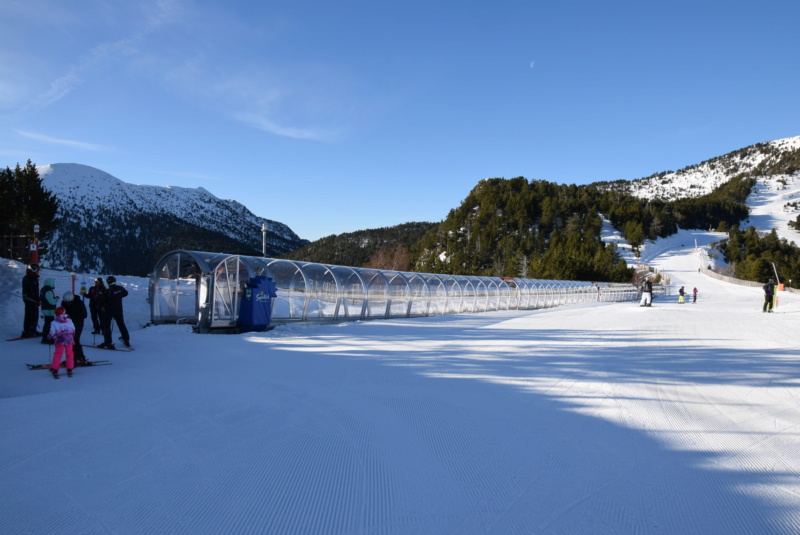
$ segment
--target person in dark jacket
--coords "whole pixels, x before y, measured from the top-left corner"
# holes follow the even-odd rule
[[[763,307],[762,312],[766,312],[773,313],[774,287],[774,281],[771,277],[768,282],[763,287],[765,298]]]
[[[642,300],[640,306],[647,307],[651,306],[652,302],[653,294],[652,282],[648,279],[646,279],[642,286]]]
[[[54,344],[53,340],[49,338],[50,327],[55,315],[55,310],[58,298],[54,293],[55,278],[48,278],[43,281],[43,286],[40,292],[40,299],[42,314],[44,322],[41,344]]]
[[[34,337],[42,334],[37,331],[40,301],[39,274],[39,268],[37,264],[30,264],[26,270],[26,274],[22,280],[22,296],[24,304],[24,324],[21,337]]]
[[[114,276],[108,276],[106,280],[109,286],[103,297],[100,307],[100,312],[102,317],[104,342],[99,347],[110,349],[115,349],[111,336],[112,321],[116,321],[121,336],[120,337],[126,347],[130,347],[129,333],[124,322],[122,299],[128,295],[128,291],[123,287],[116,284],[116,280]]]
[[[88,290],[89,308],[93,329],[92,334],[102,334],[102,319],[99,312],[99,304],[102,300],[107,289],[104,284],[102,278],[98,277],[95,281],[94,285]]]
[[[73,351],[75,364],[79,366],[85,364],[86,360],[80,340],[85,321],[87,317],[87,311],[82,299],[75,297],[72,292],[66,291],[63,296],[61,305],[65,310],[66,313],[72,321],[74,326],[74,340]]]

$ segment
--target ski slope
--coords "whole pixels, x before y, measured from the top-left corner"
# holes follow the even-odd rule
[[[675,296],[656,299],[651,309],[632,303],[578,305],[546,310],[366,322],[323,326],[284,326],[267,333],[240,335],[195,335],[185,326],[141,327],[148,321],[143,280],[118,277],[134,291],[124,302],[135,352],[123,353],[86,349],[90,358],[111,358],[112,366],[77,369],[73,378],[54,381],[46,371],[27,371],[25,362],[46,362],[49,348],[34,340],[1,343],[0,376],[0,532],[47,534],[227,533],[368,534],[696,533],[763,534],[800,532],[800,295],[782,293],[776,314],[761,313],[762,291],[713,280],[698,273],[700,258],[693,248],[718,239],[716,233],[683,232],[645,247],[646,261],[671,275],[673,287],[699,288],[698,302],[679,305]],[[17,335],[22,323],[21,299],[4,290],[0,302],[5,338]],[[21,266],[7,261],[1,266],[3,290],[20,285]]]

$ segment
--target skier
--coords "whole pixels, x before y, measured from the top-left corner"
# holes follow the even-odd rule
[[[93,329],[92,334],[101,334],[102,330],[102,319],[99,315],[99,303],[101,302],[106,289],[106,288],[101,277],[95,278],[95,284],[88,290],[89,308]]]
[[[64,307],[59,307],[55,309],[55,318],[51,323],[48,335],[49,338],[55,340],[55,347],[51,364],[50,371],[55,379],[59,378],[58,373],[60,366],[62,353],[66,352],[66,360],[67,376],[72,377],[74,365],[74,357],[73,348],[75,328],[73,323],[66,314]]]
[[[37,264],[30,264],[26,270],[26,274],[22,280],[22,293],[24,305],[24,325],[21,337],[32,337],[42,335],[37,330],[40,292],[39,285],[39,268]]]
[[[763,307],[762,312],[766,312],[773,313],[774,285],[774,281],[771,277],[768,282],[763,287],[765,298]]]
[[[678,302],[679,304],[683,304],[684,302],[685,293],[684,286],[681,286],[679,290],[679,298]]]
[[[63,294],[61,306],[65,309],[66,313],[72,321],[74,326],[74,342],[73,349],[75,364],[80,366],[85,364],[86,360],[80,339],[84,326],[84,322],[87,316],[87,311],[82,299],[76,298],[72,292],[67,291]]]
[[[693,299],[692,303],[695,304],[696,302],[698,291],[698,290],[695,286],[693,289]]]
[[[652,300],[652,282],[648,279],[646,279],[643,285],[642,300],[640,306],[647,307],[651,306]]]
[[[122,299],[128,295],[128,291],[123,287],[116,284],[116,280],[114,276],[108,276],[106,280],[109,286],[103,297],[100,307],[100,311],[102,316],[104,342],[97,347],[109,349],[115,349],[111,336],[112,320],[117,322],[122,340],[126,347],[130,347],[129,333],[124,322]]]
[[[41,344],[53,344],[52,340],[48,337],[51,324],[53,320],[58,297],[55,295],[54,288],[55,282],[54,278],[46,278],[40,293],[40,298],[42,313],[44,322]]]

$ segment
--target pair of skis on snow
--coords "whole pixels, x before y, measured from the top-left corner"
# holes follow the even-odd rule
[[[75,367],[84,367],[106,365],[113,364],[108,360],[97,360],[93,361],[85,361],[85,363],[79,364],[75,364]],[[87,347],[112,351],[129,352],[134,350],[134,347],[118,348],[109,348],[92,345],[83,345],[83,347]],[[29,370],[46,369],[51,369],[51,363],[43,364],[26,364]],[[42,335],[34,335],[30,336],[22,336],[6,340],[8,341],[13,341],[34,338],[38,338]],[[64,360],[61,365],[62,367],[66,367],[66,363]]]
[[[107,360],[97,360],[95,361],[86,361],[80,364],[76,363],[75,366],[76,368],[81,367],[85,367],[107,365],[114,364]],[[26,364],[29,370],[47,369],[51,369],[51,364]],[[66,361],[62,361],[61,367],[66,367]]]

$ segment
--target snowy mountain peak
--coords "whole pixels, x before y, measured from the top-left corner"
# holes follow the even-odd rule
[[[108,269],[127,274],[141,274],[151,266],[161,249],[197,248],[215,250],[222,247],[248,254],[259,254],[262,248],[262,224],[267,226],[267,254],[277,256],[306,244],[285,224],[256,216],[241,203],[219,199],[202,187],[194,188],[129,184],[97,168],[73,163],[57,163],[37,167],[44,187],[56,196],[60,204],[58,215],[62,222],[52,238],[45,256],[45,264],[54,268],[103,272]],[[133,257],[138,255],[138,266],[131,272]],[[116,258],[117,267],[108,265],[111,257]]]

